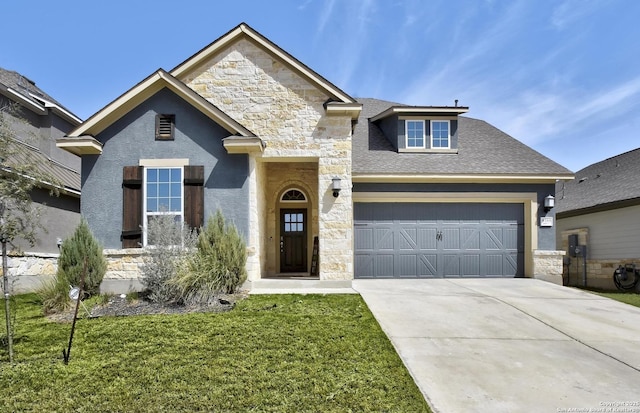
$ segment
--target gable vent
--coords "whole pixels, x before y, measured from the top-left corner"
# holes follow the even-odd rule
[[[171,114],[160,114],[156,116],[156,140],[174,140],[174,135],[175,115]]]

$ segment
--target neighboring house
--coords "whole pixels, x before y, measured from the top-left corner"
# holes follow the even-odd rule
[[[113,261],[107,277],[118,278],[136,277],[130,261],[147,242],[145,231],[148,221],[160,213],[170,213],[196,228],[218,209],[241,230],[248,244],[248,279],[253,288],[270,283],[266,278],[312,276],[325,286],[349,286],[353,278],[406,277],[486,277],[543,276],[561,278],[562,254],[556,250],[554,226],[539,226],[541,216],[553,221],[554,211],[543,210],[544,197],[553,196],[557,179],[572,179],[571,172],[483,121],[461,117],[469,108],[456,106],[407,106],[371,99],[354,99],[244,23],[239,25],[170,71],[157,70],[58,141],[58,146],[82,157],[82,213],[110,255],[125,258]]]
[[[575,173],[576,180],[567,182],[558,182],[556,189],[557,195],[557,245],[569,253],[565,263],[565,282],[574,285],[583,285],[586,277],[587,286],[599,288],[613,289],[613,271],[621,264],[640,263],[640,148],[593,164]],[[584,271],[584,254],[578,254],[576,258],[569,247],[570,235],[577,235],[577,245],[586,246],[586,275]]]
[[[38,232],[36,245],[32,247],[27,242],[17,242],[23,252],[58,253],[57,241],[71,235],[80,219],[80,158],[56,147],[56,141],[81,123],[80,119],[43,91],[31,80],[16,72],[0,68],[0,106],[18,104],[17,114],[11,115],[15,120],[17,116],[23,119],[12,121],[16,131],[15,138],[31,152],[31,156],[37,159],[42,171],[56,180],[60,191],[59,196],[50,196],[48,187],[33,190],[32,200],[42,208],[41,222],[47,230]]]

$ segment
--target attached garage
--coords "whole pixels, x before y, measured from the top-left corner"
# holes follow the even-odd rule
[[[355,278],[435,278],[458,277],[524,277],[524,205],[519,203],[437,203],[355,202],[354,207]]]

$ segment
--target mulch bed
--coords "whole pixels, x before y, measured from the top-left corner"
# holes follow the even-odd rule
[[[172,304],[154,303],[142,298],[130,299],[132,298],[122,295],[118,295],[110,297],[107,303],[94,306],[87,315],[87,311],[81,304],[78,310],[78,318],[94,318],[112,316],[129,316],[163,314],[183,314],[201,312],[224,312],[229,311],[235,307],[235,303],[249,296],[247,292],[242,291],[234,294],[221,294],[211,299],[205,304]],[[46,317],[51,321],[58,322],[72,322],[75,309],[75,303],[72,308],[62,313],[51,314]]]

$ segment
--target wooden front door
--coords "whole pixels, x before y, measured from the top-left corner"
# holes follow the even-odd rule
[[[284,273],[289,272],[307,272],[307,213],[306,209],[281,209],[280,224],[280,272]]]

